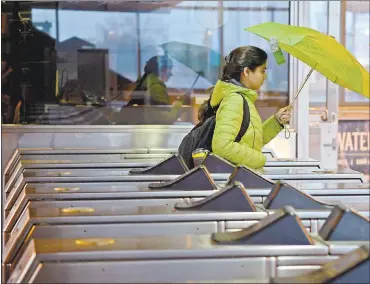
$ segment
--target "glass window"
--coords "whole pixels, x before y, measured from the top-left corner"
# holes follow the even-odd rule
[[[34,27],[40,31],[41,31],[48,34],[55,39],[56,37],[56,9],[42,9],[34,8],[31,15],[33,20],[32,23]]]
[[[178,4],[177,7],[193,7],[191,8],[198,7],[217,7],[219,2],[217,1],[180,1],[182,2]]]
[[[369,71],[370,51],[370,47],[369,43],[370,39],[369,25],[370,17],[370,3],[367,1],[346,1],[345,4],[345,41],[346,47],[365,68]],[[345,89],[344,94],[344,104],[364,104],[368,105],[368,99],[352,91]]]
[[[288,81],[288,71],[289,67],[288,54],[284,54],[287,61],[285,64],[279,66],[275,61],[270,49],[269,43],[262,38],[244,30],[244,28],[265,22],[272,21],[279,22],[285,24],[289,24],[289,2],[285,1],[272,2],[268,1],[224,1],[225,7],[229,7],[224,12],[227,21],[223,27],[224,38],[223,47],[223,55],[225,56],[236,47],[244,45],[255,45],[265,50],[268,54],[269,62],[268,60],[267,79],[261,90],[259,98],[256,104],[263,120],[274,114],[280,108],[288,105],[289,100]],[[238,9],[230,9],[236,7]]]
[[[2,123],[13,123],[70,125],[91,124],[158,124],[197,123],[197,110],[201,102],[208,98],[207,89],[216,83],[221,73],[224,56],[232,49],[245,44],[259,45],[269,53],[269,45],[264,40],[245,31],[245,27],[267,21],[289,23],[289,1],[161,1],[133,1],[101,2],[95,1],[25,2],[7,1],[2,3],[2,13],[8,16],[6,21],[8,28],[2,28],[2,61],[6,61],[4,68],[12,71],[8,79],[2,81],[2,100],[9,105],[1,105],[6,114],[3,118]],[[268,69],[269,76],[263,88],[258,105],[265,107],[264,118],[288,103],[288,63],[280,67],[271,59]]]
[[[319,73],[315,71],[310,77],[305,88],[309,88],[309,99],[311,108],[324,107],[326,108],[327,102],[327,90],[328,86],[326,77]],[[309,1],[309,11],[310,15],[309,19],[309,27],[319,31],[325,34],[329,33],[328,32],[328,1]]]
[[[174,7],[169,13],[153,13],[140,15],[140,23],[141,65],[141,72],[143,72],[147,61],[155,55],[164,55],[169,48],[181,48],[185,57],[177,58],[173,58],[173,63],[172,76],[167,83],[168,87],[177,89],[188,90],[192,87],[196,89],[206,89],[216,82],[218,74],[219,64],[219,58],[215,58],[216,67],[214,72],[210,73],[209,69],[212,69],[212,55],[219,53],[219,34],[218,29],[214,30],[218,23],[217,10],[203,6],[203,2],[199,1],[195,5],[206,8],[199,10],[194,10],[194,6],[187,8]],[[205,58],[196,66],[198,57],[196,53],[196,47],[202,47],[203,50],[209,49],[209,58]],[[205,73],[205,77],[197,78],[199,72]],[[187,22],[187,25],[182,24]]]
[[[80,49],[103,49],[107,51],[107,60],[109,64],[110,72],[113,72],[112,76],[116,75],[131,80],[136,80],[138,75],[137,56],[137,36],[136,17],[135,13],[127,12],[81,11],[65,10],[58,10],[59,18],[59,41],[56,47],[57,52],[63,62],[57,65],[59,70],[67,70],[68,79],[77,79],[77,71],[78,63],[77,59]]]

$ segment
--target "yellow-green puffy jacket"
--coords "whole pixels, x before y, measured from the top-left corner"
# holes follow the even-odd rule
[[[170,104],[169,95],[168,95],[166,86],[155,74],[151,73],[147,77],[144,83],[147,87],[147,92],[150,98],[151,104],[152,105],[168,105]]]
[[[218,81],[212,94],[210,103],[212,107],[219,105],[219,108],[216,114],[216,124],[212,142],[212,151],[216,154],[235,164],[242,165],[255,169],[262,168],[265,164],[266,158],[262,153],[262,147],[274,138],[283,128],[273,115],[263,123],[257,110],[254,104],[257,98],[257,93],[252,90],[226,82]],[[234,141],[240,130],[243,118],[243,99],[238,93],[243,94],[248,103],[250,114],[250,123],[246,132],[239,142]]]

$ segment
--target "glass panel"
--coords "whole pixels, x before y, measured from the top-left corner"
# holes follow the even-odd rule
[[[288,105],[289,98],[288,81],[288,54],[284,54],[287,61],[285,64],[279,66],[274,59],[268,42],[262,38],[244,30],[244,28],[265,22],[271,21],[278,22],[285,24],[289,24],[289,2],[285,1],[274,2],[266,1],[224,1],[226,7],[238,7],[238,9],[230,9],[225,11],[224,14],[227,19],[223,27],[224,37],[223,47],[225,56],[236,47],[244,45],[255,45],[265,50],[268,54],[269,62],[268,60],[267,79],[261,89],[259,98],[256,105],[263,120],[269,117],[282,107]]]
[[[222,66],[224,56],[233,48],[248,43],[260,46],[269,52],[269,46],[264,40],[243,30],[247,26],[267,21],[289,22],[289,3],[285,1],[274,2],[264,1],[169,1],[136,1],[100,2],[96,1],[24,2],[2,2],[2,70],[10,73],[2,83],[2,123],[13,123],[69,125],[94,124],[102,125],[115,124],[154,124],[197,123],[197,111],[200,104],[208,97],[206,90],[217,82]],[[268,79],[263,87],[258,105],[268,111],[261,113],[263,118],[275,112],[276,108],[286,105],[288,101],[288,64],[280,66],[270,59]]]
[[[214,58],[219,52],[219,34],[217,30],[213,30],[218,24],[217,10],[211,9],[194,10],[193,8],[189,9],[173,9],[170,14],[165,14],[153,13],[140,15],[140,27],[145,27],[140,29],[140,44],[142,45],[141,54],[141,72],[144,72],[144,68],[148,60],[157,54],[164,55],[166,51],[166,45],[168,42],[167,48],[181,48],[184,56],[177,58],[173,58],[173,63],[172,76],[166,83],[167,87],[174,89],[180,89],[186,92],[191,88],[204,90],[212,86],[217,80],[219,67],[219,58]],[[196,56],[194,46],[210,49],[209,58],[204,58],[196,67],[193,60]],[[206,76],[197,79],[197,72],[203,72]],[[212,68],[213,63],[216,71],[209,74],[208,69]],[[197,5],[202,8],[202,2],[198,1]],[[187,25],[182,24],[186,21]]]
[[[326,77],[322,75],[318,72],[314,71],[307,83],[305,87],[309,88],[309,94],[310,108],[319,108],[323,107],[326,108],[327,102],[327,88],[328,86]],[[310,1],[309,4],[310,16],[309,27],[317,30],[325,34],[329,33],[328,32],[328,1]]]
[[[339,126],[337,139],[338,141],[338,166],[350,168],[354,170],[358,171],[364,174],[367,180],[370,180],[370,172],[369,168],[370,160],[370,137],[369,120],[340,120],[338,126]]]
[[[270,7],[274,10],[280,8],[284,9],[289,8],[289,2],[287,1],[275,1],[277,2],[269,1],[224,1],[223,3],[224,7],[228,7],[233,8],[231,7],[237,8],[241,7],[254,8],[261,9],[259,8],[264,7],[266,10],[269,6]]]
[[[32,22],[34,27],[40,31],[41,31],[48,34],[55,39],[56,37],[56,10],[54,9],[39,9],[36,8],[32,9],[32,19],[36,19]]]
[[[370,47],[369,43],[370,39],[369,24],[370,19],[369,2],[359,1],[346,1],[346,12],[345,14],[346,18],[346,22],[345,39],[346,47],[367,70],[370,70],[369,64],[370,58]],[[345,93],[344,97],[345,103],[350,104],[364,104],[368,105],[368,99],[352,91],[345,89]]]
[[[370,146],[370,135],[369,128],[370,124],[369,117],[369,99],[350,90],[344,89],[344,97],[341,102],[339,127],[338,136],[338,157],[339,155],[338,165],[348,167],[354,170],[364,173],[367,180],[369,180]],[[370,3],[367,1],[345,1],[344,5],[345,9],[345,24],[344,38],[346,47],[363,66],[368,70],[370,57],[369,32],[370,26],[369,22],[370,10]]]
[[[218,7],[218,1],[183,1],[176,6],[178,7],[193,7],[191,8],[198,7]]]

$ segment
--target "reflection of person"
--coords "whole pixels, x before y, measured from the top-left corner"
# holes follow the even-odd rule
[[[234,163],[244,165],[256,169],[265,166],[266,158],[262,153],[262,147],[270,141],[283,129],[283,125],[288,123],[290,119],[290,108],[286,107],[281,109],[273,116],[262,123],[260,116],[254,104],[258,96],[256,92],[262,85],[266,77],[266,73],[267,55],[265,51],[253,46],[244,46],[235,49],[227,56],[221,80],[218,81],[214,88],[210,99],[201,106],[198,114],[200,121],[205,120],[205,113],[209,111],[209,106],[214,107],[219,106],[216,116],[216,124],[213,137],[212,146],[212,151],[216,154]],[[243,94],[248,103],[250,115],[250,124],[245,134],[239,142],[234,142],[240,130],[243,118],[243,99],[239,94]]]
[[[170,101],[165,83],[169,80],[172,75],[171,71],[172,69],[172,60],[168,56],[164,55],[165,56],[157,56],[150,58],[145,67],[143,76],[140,78],[136,84],[136,86],[132,93],[132,97],[128,105],[134,105],[132,104],[142,105],[146,104],[153,105],[170,105]]]
[[[8,59],[2,59],[1,70],[2,73],[1,78],[2,86],[1,90],[2,100],[5,104],[6,108],[6,116],[4,122],[7,123],[19,123],[20,117],[20,110],[22,105],[22,101],[20,84],[17,79],[16,72],[10,64]]]
[[[164,108],[155,107],[149,108],[143,108],[134,112],[140,114],[135,120],[135,124],[140,122],[146,124],[173,124],[179,117],[182,105],[182,101],[175,101],[172,106],[165,83],[168,81],[171,76],[172,64],[172,60],[166,55],[164,56],[157,56],[150,58],[145,67],[143,76],[137,81],[136,86],[132,92],[130,101],[128,102],[127,106],[140,105],[138,106],[148,105],[152,105],[156,106],[161,105],[166,105],[170,107]],[[128,113],[128,108],[123,108],[121,112]],[[129,118],[124,119],[129,120],[135,118],[131,114]]]
[[[1,74],[2,72],[1,81],[2,85],[1,87],[1,91],[2,111],[3,123],[9,123],[9,122],[11,115],[10,94],[10,85],[9,76],[12,71],[12,69],[8,67],[6,60],[2,60],[1,65]]]

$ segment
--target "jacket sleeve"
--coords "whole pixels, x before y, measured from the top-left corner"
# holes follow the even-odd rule
[[[218,155],[235,164],[244,165],[251,168],[256,169],[263,167],[266,161],[266,157],[262,153],[247,146],[234,141],[240,130],[243,118],[243,98],[237,94],[231,94],[222,100],[216,116],[216,124],[212,142],[212,149],[215,154]]]
[[[280,133],[284,128],[276,119],[274,115],[273,115],[262,124],[263,136],[263,145],[267,144],[268,143]]]
[[[164,105],[169,105],[170,103],[169,97],[168,95],[166,86],[163,84],[157,83],[153,83],[149,85],[148,84],[148,88],[149,96],[157,102],[160,103]]]

